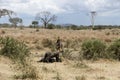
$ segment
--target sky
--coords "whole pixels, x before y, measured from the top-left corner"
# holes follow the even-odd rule
[[[35,20],[35,18],[36,14],[42,11],[48,11],[57,16],[57,18],[56,22],[52,22],[55,24],[68,24],[85,25],[91,25],[91,16],[90,12],[93,11],[97,12],[96,13],[95,18],[95,24],[98,25],[120,25],[120,0],[0,0],[0,9],[8,9],[13,11],[17,14],[11,17],[19,17],[23,19],[23,24],[26,25],[30,25],[33,20]],[[5,16],[0,18],[0,23],[9,23],[9,17],[7,16]]]

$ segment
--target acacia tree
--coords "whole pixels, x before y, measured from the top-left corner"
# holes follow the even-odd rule
[[[18,17],[14,17],[16,18],[11,18],[9,19],[10,23],[12,23],[15,27],[16,28],[18,23],[22,23],[22,19]]]
[[[15,13],[14,12],[10,10],[4,9],[0,9],[0,18],[3,16],[7,16],[5,15],[9,16],[10,19],[11,17],[11,15]]]
[[[56,21],[56,16],[47,11],[41,11],[43,12],[39,12],[36,16],[36,20],[38,20],[42,22],[45,28],[47,28],[47,26],[50,22],[55,21]]]
[[[38,21],[32,21],[32,26],[33,24],[34,28],[38,26]]]
[[[7,14],[11,19],[11,15],[15,13],[14,12],[10,10],[4,9],[0,9],[0,19],[2,16],[6,16]]]

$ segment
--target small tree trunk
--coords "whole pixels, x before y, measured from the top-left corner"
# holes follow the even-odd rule
[[[35,25],[34,23],[34,27],[35,29]]]
[[[17,24],[14,24],[15,28],[17,28]]]
[[[45,30],[47,27],[47,23],[45,21],[44,24]]]

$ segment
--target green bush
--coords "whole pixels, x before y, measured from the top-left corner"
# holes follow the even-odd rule
[[[1,47],[0,54],[8,57],[13,60],[15,60],[15,62],[18,61],[24,61],[27,56],[29,56],[29,50],[26,45],[22,42],[20,42],[12,38],[8,37],[2,38],[1,36],[0,41]]]
[[[88,59],[95,59],[102,58],[106,57],[105,48],[106,50],[106,45],[102,42],[99,40],[89,40],[84,42],[83,41],[82,48],[83,58]]]
[[[22,42],[20,42],[14,39],[9,37],[4,37],[6,38],[0,38],[1,50],[0,54],[8,57],[12,59],[24,58],[29,55],[29,51],[26,45]]]
[[[35,80],[33,79],[37,80],[38,76],[36,70],[35,71],[36,68],[29,63],[31,62],[29,58],[30,56],[29,57],[30,53],[28,47],[23,43],[25,42],[18,42],[20,41],[13,39],[15,38],[6,37],[2,38],[4,37],[0,37],[0,55],[1,55],[5,56],[9,58],[14,62],[16,62],[14,63],[18,65],[15,66],[16,71],[17,70],[19,69],[22,73],[20,77],[15,76],[17,77],[14,78],[20,78],[21,77],[23,79],[29,78],[33,80]]]
[[[48,24],[48,25],[47,29],[54,29],[55,27],[55,25],[53,24]]]
[[[117,40],[110,45],[107,50],[109,57],[113,59],[120,60],[120,39],[118,40]]]

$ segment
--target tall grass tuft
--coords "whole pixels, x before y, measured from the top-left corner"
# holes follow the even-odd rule
[[[61,77],[59,72],[57,72],[55,77],[53,78],[56,80],[62,80],[62,77]]]
[[[83,76],[77,76],[76,75],[75,80],[86,80],[86,76],[82,75]]]
[[[67,48],[67,49],[64,50],[63,55],[62,53],[63,58],[71,60],[73,59],[72,54],[73,50],[71,50]]]

